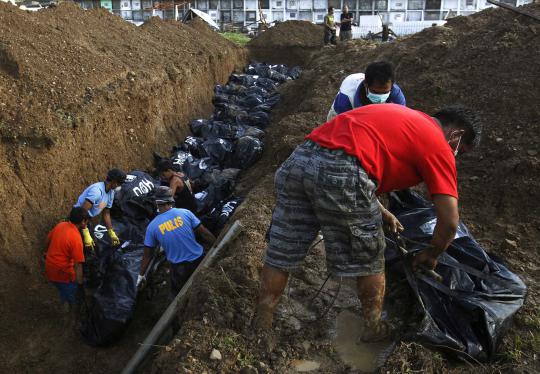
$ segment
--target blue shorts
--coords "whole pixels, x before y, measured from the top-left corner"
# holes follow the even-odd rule
[[[78,284],[75,282],[66,283],[62,282],[51,282],[58,290],[60,295],[60,299],[62,303],[67,302],[72,305],[75,304],[79,304],[80,300],[77,298]]]

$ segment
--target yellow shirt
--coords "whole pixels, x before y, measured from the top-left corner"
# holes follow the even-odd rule
[[[325,17],[325,23],[326,27],[330,28],[331,29],[335,29],[335,22],[334,15],[327,14]]]

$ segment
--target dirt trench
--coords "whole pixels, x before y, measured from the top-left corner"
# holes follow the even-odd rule
[[[180,316],[185,323],[177,336],[164,346],[158,347],[156,359],[144,372],[254,372],[290,372],[293,359],[310,358],[322,362],[319,372],[351,372],[327,341],[334,314],[315,324],[289,318],[286,308],[291,303],[302,309],[302,301],[308,299],[325,274],[320,249],[314,249],[303,270],[293,276],[292,289],[277,324],[278,340],[273,350],[265,336],[254,337],[249,326],[258,289],[258,280],[273,203],[273,172],[310,130],[324,121],[329,106],[344,75],[362,70],[373,59],[388,58],[396,64],[399,81],[411,106],[427,111],[458,100],[484,112],[487,125],[482,149],[459,160],[459,170],[462,217],[485,248],[503,256],[530,287],[530,297],[501,348],[501,361],[473,370],[489,372],[496,370],[537,371],[538,325],[537,283],[540,278],[537,243],[539,235],[538,206],[530,203],[538,200],[538,125],[536,109],[539,35],[536,24],[501,10],[489,10],[468,18],[458,17],[446,27],[436,27],[394,43],[379,46],[359,41],[314,53],[304,65],[308,67],[300,80],[281,87],[283,96],[267,134],[263,159],[242,177],[237,191],[247,193],[247,199],[235,215],[247,229],[209,270],[200,275]],[[234,67],[244,63],[244,52],[197,29],[154,20],[142,29],[133,28],[103,11],[87,12],[67,7],[33,16],[0,6],[0,60],[4,65],[0,72],[0,127],[3,181],[16,181],[14,185],[4,182],[0,191],[4,204],[2,239],[1,336],[1,370],[13,372],[116,372],[123,366],[165,306],[143,298],[123,340],[108,349],[91,349],[61,330],[54,291],[39,277],[40,238],[64,213],[84,185],[99,179],[110,165],[143,167],[149,164],[152,150],[165,150],[186,133],[187,120],[209,114],[212,84],[223,81]],[[382,371],[467,372],[471,367],[451,361],[421,346],[402,344]],[[222,351],[222,361],[208,360],[213,347]],[[354,310],[358,306],[348,303],[347,293],[337,307]],[[24,38],[34,28],[46,37]],[[68,76],[67,83],[57,87],[57,76]],[[27,27],[14,37],[10,29]],[[73,38],[57,37],[66,31]],[[83,25],[90,35],[77,31]],[[83,73],[81,63],[92,68]],[[46,60],[46,64],[28,63]]]
[[[273,329],[277,339],[271,345],[266,336],[254,336],[250,324],[258,291],[259,274],[266,245],[265,235],[269,226],[274,202],[273,175],[276,169],[312,129],[322,123],[342,80],[346,75],[363,70],[370,61],[388,59],[396,65],[397,80],[406,95],[409,106],[429,113],[444,105],[462,103],[479,111],[484,120],[483,143],[479,149],[458,159],[461,217],[477,239],[487,251],[502,257],[529,286],[529,295],[512,328],[499,347],[499,354],[495,362],[481,365],[456,362],[440,353],[415,344],[401,343],[379,372],[492,372],[496,371],[533,372],[538,370],[540,329],[538,309],[540,270],[537,241],[540,236],[538,193],[538,120],[536,98],[540,93],[536,83],[539,69],[537,56],[540,49],[540,30],[534,21],[500,9],[490,9],[471,16],[452,19],[446,27],[434,27],[392,43],[379,45],[358,41],[319,51],[305,63],[307,67],[300,80],[284,85],[281,90],[283,96],[267,134],[263,159],[243,176],[238,188],[248,191],[247,198],[232,218],[241,220],[246,229],[209,270],[201,274],[191,292],[187,307],[178,313],[184,324],[178,335],[164,348],[160,349],[150,371],[154,373],[187,372],[240,372],[278,373],[291,372],[294,359],[313,359],[321,363],[318,373],[357,372],[338,356],[328,337],[335,314],[314,323],[295,321],[285,309]],[[319,250],[315,249],[300,272],[293,275],[291,297],[284,296],[281,305],[286,309],[289,303],[303,304],[324,279],[324,268]],[[391,300],[402,313],[401,319],[409,313],[410,304],[401,304],[408,296]],[[223,360],[209,360],[213,348],[222,352]],[[355,310],[355,306],[345,301],[334,309]],[[539,5],[530,5],[528,10],[539,13]]]
[[[65,3],[56,8],[34,13],[26,12],[5,3],[0,3],[0,173],[0,198],[3,202],[0,211],[0,270],[2,277],[0,288],[0,372],[94,372],[110,373],[120,370],[124,358],[136,349],[138,338],[127,338],[109,350],[90,348],[64,330],[56,295],[43,277],[44,238],[53,225],[66,216],[77,197],[87,185],[103,179],[108,168],[116,166],[129,170],[150,168],[153,151],[166,152],[189,133],[188,121],[198,117],[206,117],[212,112],[213,85],[226,82],[229,74],[247,63],[246,52],[201,24],[187,25],[155,19],[138,28],[103,10],[84,11],[74,4]],[[147,331],[158,317],[151,311],[164,309],[165,305],[153,306],[151,301],[142,302],[147,313],[140,312],[132,337]]]

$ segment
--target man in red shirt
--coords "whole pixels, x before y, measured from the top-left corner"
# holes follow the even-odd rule
[[[67,302],[75,318],[75,324],[78,320],[80,311],[80,296],[83,284],[83,274],[82,265],[85,260],[83,252],[83,243],[80,230],[85,229],[89,219],[88,213],[85,208],[76,207],[71,210],[68,221],[58,223],[49,233],[47,239],[47,248],[45,264],[45,273],[47,278],[59,291],[61,303]]]
[[[277,171],[275,179],[277,199],[269,235],[269,243],[261,278],[261,289],[254,324],[257,329],[264,330],[271,328],[274,310],[287,283],[289,271],[300,267],[312,242],[320,229],[325,239],[325,247],[328,271],[335,276],[357,277],[358,295],[362,305],[365,328],[360,340],[365,341],[383,340],[390,335],[389,327],[381,318],[385,286],[384,263],[385,241],[381,223],[386,222],[394,232],[403,229],[398,220],[379,203],[377,195],[395,190],[404,189],[425,182],[435,205],[437,221],[430,248],[415,257],[413,267],[423,266],[433,269],[436,265],[438,256],[445,251],[455,236],[459,220],[457,182],[455,155],[469,151],[479,143],[481,129],[474,113],[460,106],[447,107],[431,116],[400,105],[388,104],[364,106],[342,114],[312,131]]]

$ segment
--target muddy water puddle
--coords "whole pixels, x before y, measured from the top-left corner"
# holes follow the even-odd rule
[[[392,347],[392,342],[363,343],[358,341],[358,338],[361,334],[363,330],[362,318],[349,311],[343,311],[337,316],[336,333],[334,343],[336,351],[342,360],[353,369],[363,372],[375,372],[379,366],[383,363],[387,353]]]
[[[326,344],[331,343],[341,362],[337,365],[342,369],[348,369],[354,372],[368,373],[377,371],[378,367],[382,366],[396,344],[390,341],[373,343],[357,342],[363,331],[363,321],[361,317],[361,305],[356,294],[356,285],[354,281],[346,279],[339,281],[331,279],[313,303],[314,290],[319,290],[325,279],[317,279],[317,272],[313,276],[316,281],[314,286],[307,286],[303,278],[294,278],[277,310],[276,319],[280,321],[281,326],[292,334],[300,334],[303,328],[318,328],[318,340]],[[310,348],[310,343],[304,346],[305,356],[290,362],[291,372],[333,372],[336,368],[335,355],[329,356],[327,352]],[[311,294],[305,291],[312,287]]]
[[[319,362],[308,360],[293,360],[291,363],[292,368],[297,372],[308,372],[319,369],[321,365]]]

